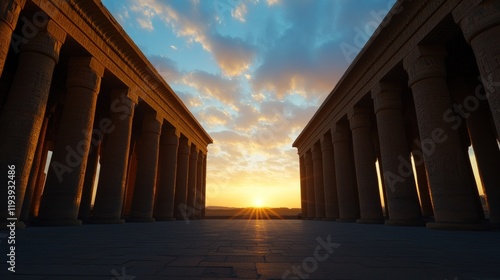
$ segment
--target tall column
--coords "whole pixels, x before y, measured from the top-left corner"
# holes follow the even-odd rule
[[[16,203],[15,217],[19,218],[38,139],[45,114],[54,68],[59,58],[59,52],[66,35],[53,21],[49,21],[44,29],[39,30],[38,34],[24,45],[19,56],[18,67],[5,105],[0,117],[0,166],[1,174],[7,174],[8,165],[15,165]],[[7,177],[3,175],[0,179],[1,192],[0,197],[0,217],[7,217]],[[0,221],[0,229],[5,225],[6,221]],[[6,22],[0,21],[0,26]]]
[[[92,203],[92,199],[94,191],[95,181],[97,174],[99,162],[99,157],[101,153],[101,145],[102,141],[99,140],[96,145],[92,145],[88,155],[87,165],[85,171],[84,179],[81,196],[79,209],[78,218],[83,221],[87,221],[89,217],[91,209]]]
[[[348,116],[352,133],[353,149],[359,199],[360,213],[360,218],[355,222],[360,223],[383,223],[383,216],[378,184],[378,180],[375,163],[376,159],[374,148],[371,136],[371,112],[365,108],[355,107],[349,111]]]
[[[125,193],[124,204],[122,212],[122,217],[129,218],[130,216],[133,200],[134,195],[135,183],[137,179],[137,173],[138,161],[137,152],[138,140],[133,139],[131,144],[127,175]]]
[[[316,216],[315,195],[314,182],[314,173],[313,164],[312,153],[309,149],[305,155],[306,178],[307,194],[307,212],[308,214],[307,219],[314,219]]]
[[[474,7],[472,1],[464,1],[453,13],[454,18],[459,24],[467,41],[471,46],[475,55],[481,76],[486,92],[486,96],[490,106],[495,124],[497,133],[500,137],[500,6],[497,0],[486,0],[481,2]]]
[[[447,85],[446,76],[445,58],[446,52],[441,46],[417,46],[404,60],[403,64],[409,76],[409,85],[412,89],[420,135],[424,158],[428,173],[428,178],[434,204],[435,223],[427,223],[427,228],[456,229],[481,229],[485,227],[480,223],[480,214],[476,205],[471,187],[476,184],[470,173],[467,163],[467,159],[461,146],[459,135],[443,117],[444,113],[451,110],[450,97]]]
[[[195,202],[196,196],[197,170],[197,166],[198,150],[196,146],[192,143],[191,148],[189,162],[188,184],[187,197],[187,212],[188,218],[194,218],[195,212],[196,200]]]
[[[165,129],[161,136],[160,143],[160,159],[159,168],[160,176],[158,184],[157,191],[154,216],[155,216],[156,220],[165,221],[175,220],[173,215],[174,213],[174,201],[176,180],[177,162],[177,149],[178,149],[180,133],[174,127]]]
[[[308,208],[307,201],[307,190],[306,175],[305,156],[303,155],[299,157],[300,184],[301,200],[301,211],[302,219],[306,219],[308,217],[307,206]]]
[[[333,131],[333,144],[334,150],[335,168],[339,207],[339,219],[336,221],[343,222],[355,222],[359,215],[359,206],[354,166],[354,162],[351,145],[351,139],[348,127],[343,123],[337,123]]]
[[[331,133],[330,131],[322,137],[321,142],[322,153],[323,169],[323,181],[324,185],[325,205],[325,212],[326,220],[335,220],[339,218],[338,199],[337,194],[337,190],[335,168],[332,139],[331,137]]]
[[[179,220],[186,219],[185,207],[187,204],[187,192],[188,176],[189,166],[190,144],[187,138],[181,137],[179,142],[178,153],[177,165],[176,184],[174,206],[174,217]]]
[[[203,220],[205,218],[206,206],[206,183],[207,165],[207,154],[205,154],[205,155],[203,158],[203,172],[202,187],[201,198],[202,202],[200,206],[201,208],[201,215]]]
[[[325,217],[325,197],[323,177],[323,171],[322,156],[321,145],[319,141],[312,147],[312,154],[314,181],[315,205],[316,212],[315,219],[318,220],[323,220]]]
[[[197,166],[196,185],[195,209],[195,217],[197,218],[201,218],[201,214],[203,198],[202,199],[203,181],[203,163],[205,155],[204,155],[203,151],[200,150],[198,154]]]
[[[46,157],[43,155],[46,138],[46,134],[49,118],[47,115],[44,119],[40,134],[39,139],[34,157],[34,161],[32,165],[32,168],[30,173],[22,208],[20,220],[26,222],[30,219],[30,211],[33,198],[35,192],[35,188],[38,180],[39,173],[39,169],[45,167],[45,161],[41,162]]]
[[[129,97],[131,93],[127,90],[113,90],[111,93],[111,103],[110,114],[111,118],[106,120],[112,123],[106,135],[106,145],[102,157],[100,174],[96,196],[93,211],[93,216],[89,222],[94,223],[123,223],[122,212],[129,156],[134,108],[138,101],[136,96]]]
[[[45,140],[42,154],[41,165],[38,171],[37,182],[36,180],[32,201],[30,207],[30,217],[37,217],[42,194],[46,177],[45,168],[49,150],[49,147],[53,147],[53,142],[48,139]]]
[[[390,219],[385,222],[386,225],[425,225],[421,219],[421,213],[410,156],[403,120],[401,98],[402,91],[398,83],[380,82],[372,89],[372,95],[377,121],[381,159],[381,165],[383,168],[387,200]]]
[[[144,116],[142,124],[142,132],[139,145],[138,157],[137,178],[135,184],[130,217],[126,222],[154,222],[153,213],[154,201],[158,167],[158,162],[160,138],[162,124],[163,118],[156,112],[147,112]]]
[[[94,58],[87,57],[71,58],[68,64],[67,92],[58,135],[56,141],[46,185],[41,203],[37,223],[41,225],[80,225],[82,221],[77,219],[84,178],[90,146],[92,138],[92,130],[101,79],[105,68]]]
[[[425,165],[424,166],[423,162],[419,164],[415,164],[416,179],[418,186],[420,202],[422,214],[423,217],[430,217],[434,216],[433,208],[431,198],[427,177],[427,173]],[[421,155],[421,150],[420,153]]]
[[[9,49],[12,35],[13,31],[16,27],[19,15],[25,4],[26,0],[4,0],[0,5],[0,42],[3,42],[0,45],[0,77],[2,74],[5,62]]]

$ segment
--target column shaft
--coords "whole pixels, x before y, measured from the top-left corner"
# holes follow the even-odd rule
[[[377,121],[381,158],[381,165],[383,170],[389,214],[390,219],[386,221],[386,225],[424,225],[421,219],[421,213],[410,156],[403,120],[401,100],[401,96],[402,92],[398,84],[380,82],[372,89],[372,93]]]
[[[101,162],[101,169],[93,212],[93,216],[90,222],[95,223],[123,223],[122,212],[125,190],[130,148],[132,125],[135,103],[128,96],[130,90],[115,90],[111,92],[111,106],[110,110],[111,118],[106,120],[112,124],[106,132],[106,144]]]
[[[421,208],[423,217],[430,217],[434,216],[433,208],[431,198],[429,186],[427,178],[427,173],[425,165],[422,158],[422,162],[419,164],[415,164],[416,175],[419,193]],[[421,152],[420,150],[420,154],[422,154]]]
[[[208,155],[204,155],[206,156],[203,159],[203,170],[202,189],[201,196],[202,202],[200,206],[202,207],[201,210],[201,215],[203,220],[205,218],[206,208],[206,183],[207,165],[207,159]]]
[[[196,210],[196,194],[197,172],[197,164],[198,152],[199,152],[194,144],[192,144],[191,147],[189,163],[188,183],[187,200],[187,215],[190,219],[194,218]]]
[[[335,168],[332,139],[331,138],[331,133],[330,131],[322,137],[321,147],[322,149],[323,181],[324,185],[325,205],[325,212],[326,220],[335,220],[339,218],[338,200],[337,191]]]
[[[174,220],[174,203],[176,179],[177,163],[177,151],[179,143],[179,132],[174,128],[166,128],[162,134],[160,142],[160,163],[159,167],[160,177],[159,179],[155,205],[155,216],[156,220],[164,220],[162,221]]]
[[[376,159],[371,134],[371,115],[369,111],[364,108],[355,107],[349,111],[349,120],[352,133],[353,149],[357,183],[359,199],[360,213],[360,219],[357,220],[357,223],[383,223],[383,217],[380,197],[379,193],[378,180],[375,163]]]
[[[199,150],[197,164],[196,187],[195,208],[195,217],[197,218],[201,218],[202,203],[203,199],[202,197],[203,181],[203,161],[205,156],[203,152]]]
[[[24,7],[26,0],[4,0],[0,5],[0,42],[3,42],[0,45],[0,77],[2,74],[5,62],[9,49],[13,32],[16,27],[20,12]]]
[[[174,217],[179,220],[187,219],[185,211],[187,203],[187,192],[188,176],[189,166],[190,144],[186,137],[181,137],[179,143],[177,165],[176,184],[174,206]]]
[[[32,201],[30,209],[30,217],[37,217],[44,185],[46,177],[45,169],[49,150],[49,147],[53,147],[53,142],[48,139],[45,140],[42,154],[41,165],[38,171],[37,182],[36,182]]]
[[[314,219],[316,216],[315,195],[314,182],[314,173],[312,156],[312,152],[310,150],[306,152],[305,157],[306,176],[307,196],[307,212],[308,214],[307,219]]]
[[[451,110],[450,97],[446,81],[445,52],[444,48],[433,46],[418,46],[404,59],[404,66],[410,78],[409,85],[412,89],[421,141],[420,142],[423,152],[434,205],[435,223],[427,223],[427,227],[452,229],[460,228],[480,229],[484,227],[479,224],[480,217],[471,187],[475,185],[475,181],[471,176],[467,163],[467,159],[462,148],[459,135],[443,117],[444,113]]]
[[[497,0],[489,0],[485,1],[481,1],[477,6],[472,8],[465,14],[461,14],[462,9],[457,9],[453,14],[455,19],[460,25],[466,39],[473,49],[481,76],[486,92],[486,97],[489,103],[496,128],[497,136],[500,136],[500,6]]]
[[[314,181],[315,201],[316,215],[315,219],[320,220],[325,219],[325,196],[323,176],[323,169],[322,156],[321,145],[318,141],[313,147],[312,151],[313,167]]]
[[[155,192],[157,177],[160,137],[162,122],[161,117],[155,112],[147,112],[143,119],[142,128],[142,132],[139,145],[138,156],[137,179],[135,183],[130,218],[126,221],[135,222],[154,222],[153,213]]]
[[[334,129],[333,136],[333,141],[335,164],[335,168],[339,207],[339,214],[340,218],[336,221],[345,222],[355,222],[359,215],[360,214],[354,166],[354,162],[351,145],[351,139],[349,131],[346,124],[337,123]]]
[[[306,219],[308,216],[307,207],[307,194],[306,171],[305,160],[305,156],[300,156],[299,159],[300,182],[301,202],[301,211],[302,219]]]
[[[96,146],[92,146],[89,152],[88,157],[87,164],[84,177],[84,181],[82,189],[82,193],[80,201],[79,211],[78,215],[78,219],[85,221],[89,218],[90,213],[92,204],[92,198],[94,193],[95,181],[99,164],[99,157],[101,153],[101,141],[99,141]]]
[[[29,40],[23,47],[19,57],[18,66],[6,103],[0,117],[0,163],[2,174],[7,174],[8,165],[15,166],[16,196],[17,202],[15,216],[19,218],[36,148],[46,109],[54,68],[59,58],[59,52],[66,35],[53,21],[49,21],[46,27],[40,30],[37,35]],[[7,177],[3,176],[0,180],[2,191],[0,195],[0,217],[7,217]],[[5,21],[0,21],[0,25],[5,24]],[[1,221],[2,226],[6,221]]]

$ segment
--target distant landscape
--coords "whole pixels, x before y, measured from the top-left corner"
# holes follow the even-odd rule
[[[298,219],[298,215],[302,212],[300,208],[288,208],[284,207],[278,208],[263,207],[259,208],[249,207],[245,208],[241,208],[218,206],[207,206],[205,211],[205,218],[208,219]]]

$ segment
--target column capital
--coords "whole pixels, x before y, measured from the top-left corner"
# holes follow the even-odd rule
[[[23,8],[25,4],[26,0],[10,0],[8,1],[2,1],[5,3],[0,4],[0,20],[10,25],[12,29],[15,29],[15,27],[17,23],[18,16],[20,12]]]
[[[178,154],[187,155],[191,154],[190,153],[190,146],[191,144],[189,140],[185,137],[180,137],[179,142]]]
[[[39,29],[37,35],[29,40],[28,40],[26,44],[21,47],[21,52],[36,52],[41,53],[50,57],[57,63],[59,59],[59,52],[62,46],[65,41],[66,36],[66,32],[60,27],[52,20],[48,20],[47,24],[43,27]]]
[[[71,57],[68,63],[68,67],[67,88],[74,87],[83,87],[91,90],[98,93],[100,88],[100,81],[104,73],[104,66],[93,57]]]
[[[310,165],[314,164],[312,162],[312,154],[311,150],[309,150],[305,152],[305,163],[306,165]]]
[[[162,130],[161,139],[160,143],[162,144],[160,145],[169,145],[178,146],[179,144],[180,132],[175,128],[167,128]]]
[[[374,102],[374,106],[375,114],[383,110],[390,109],[394,109],[401,110],[402,108],[401,95],[400,97],[402,91],[401,87],[398,83],[390,82],[379,82],[371,89],[371,95]]]
[[[321,160],[322,158],[322,150],[320,141],[318,141],[313,145],[312,150],[312,160],[314,161]]]
[[[444,60],[446,56],[446,51],[443,45],[418,45],[404,58],[403,63],[404,68],[407,72],[409,77],[408,85],[411,86],[422,79],[433,77],[446,78],[446,70]]]
[[[370,127],[371,125],[371,112],[368,108],[353,106],[348,112],[348,117],[350,125],[351,130],[352,130],[363,127]]]
[[[143,124],[142,128],[143,132],[150,133],[152,133],[160,135],[161,133],[161,129],[163,118],[159,116],[159,114],[155,111],[150,111],[152,112],[147,112],[144,116],[142,124]]]
[[[197,160],[199,149],[192,143],[191,142],[190,149],[190,159],[193,160]]]
[[[128,89],[113,89],[110,94],[111,100],[111,114],[119,114],[120,116],[119,118],[122,120],[128,117],[132,117],[133,116],[136,103],[128,97]]]
[[[460,26],[467,42],[470,43],[474,37],[487,29],[500,25],[500,6],[497,1],[491,0],[487,1],[475,0],[466,0],[461,3],[452,13],[454,19]]]
[[[332,138],[331,131],[329,131],[323,135],[320,140],[321,142],[321,146],[323,151],[329,150],[333,150],[332,142]]]

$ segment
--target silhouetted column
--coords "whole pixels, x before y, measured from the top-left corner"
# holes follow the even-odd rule
[[[425,163],[427,167],[429,184],[431,188],[434,205],[435,223],[427,223],[427,227],[431,228],[454,229],[480,229],[485,227],[479,223],[480,217],[471,187],[476,184],[471,175],[467,163],[468,159],[464,153],[458,133],[443,119],[443,114],[451,109],[450,98],[446,80],[445,51],[441,46],[417,46],[404,60],[404,66],[409,76],[409,85],[412,89]]]
[[[2,74],[5,62],[9,49],[13,32],[16,27],[18,21],[19,15],[25,4],[26,0],[3,0],[0,4],[0,42],[3,42],[0,45],[0,77]],[[26,30],[27,27],[23,26],[22,30]]]
[[[87,165],[85,171],[84,180],[80,202],[79,210],[78,219],[85,221],[89,218],[90,213],[92,204],[92,199],[94,191],[95,181],[97,174],[98,167],[99,163],[99,159],[101,148],[101,143],[100,139],[96,144],[97,145],[92,145],[88,155]]]
[[[142,133],[140,139],[138,154],[137,181],[136,179],[134,190],[130,217],[126,222],[154,222],[153,213],[155,190],[157,178],[158,165],[159,147],[161,130],[163,118],[156,112],[147,112],[143,118],[142,127]]]
[[[323,173],[324,192],[325,198],[325,212],[326,220],[335,220],[339,218],[338,202],[336,181],[335,166],[331,133],[330,131],[323,136],[321,140]]]
[[[58,135],[56,140],[50,168],[48,174],[47,181],[40,207],[38,223],[42,225],[80,225],[82,221],[77,218],[87,162],[93,132],[92,130],[96,107],[97,97],[100,87],[101,78],[104,72],[104,68],[96,59],[89,57],[81,57],[77,58],[71,58],[68,64],[67,91]]]
[[[376,159],[371,134],[371,112],[365,108],[355,107],[349,111],[348,116],[352,133],[353,149],[359,199],[360,217],[356,222],[359,223],[383,223],[383,217],[380,197],[378,185],[378,180],[375,163]]]
[[[314,181],[315,203],[316,213],[315,220],[323,220],[325,217],[325,197],[323,177],[323,171],[322,156],[321,145],[318,141],[312,148],[313,171],[314,177]]]
[[[486,92],[486,97],[489,103],[497,131],[497,135],[500,135],[500,60],[499,56],[500,50],[500,6],[497,0],[480,1],[474,8],[467,0],[457,9],[453,13],[454,18],[459,24],[467,41],[471,46],[475,54],[478,66]],[[482,100],[485,97],[481,96]]]
[[[176,129],[172,127],[164,130],[161,136],[160,145],[160,161],[159,170],[160,176],[158,184],[157,191],[154,216],[155,216],[156,220],[163,221],[168,221],[175,220],[173,215],[174,213],[174,201],[176,180],[177,162],[177,152],[180,134]]]
[[[135,183],[137,179],[137,173],[138,161],[137,152],[138,148],[137,148],[139,140],[134,140],[131,144],[130,154],[128,168],[126,186],[124,204],[122,212],[122,217],[129,218],[130,216],[133,200],[134,195]]]
[[[16,206],[15,217],[19,218],[26,190],[39,136],[42,126],[53,75],[54,68],[59,58],[59,52],[66,35],[53,21],[49,21],[46,27],[39,30],[37,35],[31,39],[22,47],[15,76],[5,105],[0,117],[0,165],[1,174],[8,174],[8,165],[15,165],[16,197]],[[12,217],[7,212],[7,176],[2,176],[0,180],[0,185],[2,189],[0,193],[0,217]],[[1,42],[8,48],[10,39]],[[0,223],[1,229],[7,222],[3,219]],[[0,26],[7,24],[0,20]],[[5,8],[1,3],[0,8]],[[17,224],[22,227],[22,223]]]
[[[196,193],[197,171],[197,166],[198,150],[196,146],[192,143],[191,148],[189,162],[188,184],[187,199],[187,213],[188,218],[194,218],[195,213],[196,197]]]
[[[380,82],[372,89],[372,95],[377,121],[380,148],[381,150],[381,164],[383,170],[389,214],[390,219],[385,222],[386,225],[424,225],[421,217],[421,213],[410,156],[403,120],[401,98],[402,91],[399,84]]]
[[[196,186],[195,208],[195,217],[197,218],[201,218],[201,213],[203,200],[202,196],[203,182],[203,163],[205,155],[204,155],[203,151],[200,150],[198,154],[197,165]]]
[[[32,200],[30,207],[30,217],[37,217],[42,194],[46,177],[45,169],[49,150],[49,147],[53,147],[53,142],[48,139],[45,140],[42,154],[41,165],[38,171],[37,182],[36,180],[34,192]]]
[[[359,206],[354,166],[354,161],[350,142],[351,140],[349,129],[346,124],[337,123],[333,132],[333,141],[335,164],[335,170],[337,183],[337,187],[339,207],[339,214],[340,218],[336,221],[343,222],[355,222],[359,215]]]
[[[178,153],[177,167],[175,196],[174,209],[174,217],[179,220],[187,219],[186,214],[187,196],[187,192],[188,176],[189,166],[190,144],[187,138],[181,137],[179,142]]]
[[[307,194],[307,208],[308,206],[307,212],[308,214],[307,219],[314,219],[316,216],[315,195],[314,182],[314,173],[313,164],[312,153],[309,149],[305,155],[306,178]]]
[[[299,164],[300,182],[301,202],[301,214],[303,219],[305,219],[308,217],[308,213],[307,208],[308,207],[307,202],[307,188],[306,175],[305,156],[303,155],[299,157]]]
[[[205,156],[203,158],[203,173],[202,186],[202,190],[201,194],[202,202],[201,207],[202,207],[201,211],[202,219],[206,218],[205,217],[206,203],[206,183],[207,165],[207,159],[208,155],[206,153]]]
[[[113,90],[111,93],[111,102],[110,115],[111,119],[105,119],[100,122],[106,121],[112,123],[106,135],[106,143],[101,162],[101,169],[93,211],[93,215],[90,221],[92,223],[123,223],[122,212],[127,172],[128,166],[134,108],[138,101],[136,96],[130,97],[129,90],[124,89],[122,90]]]

